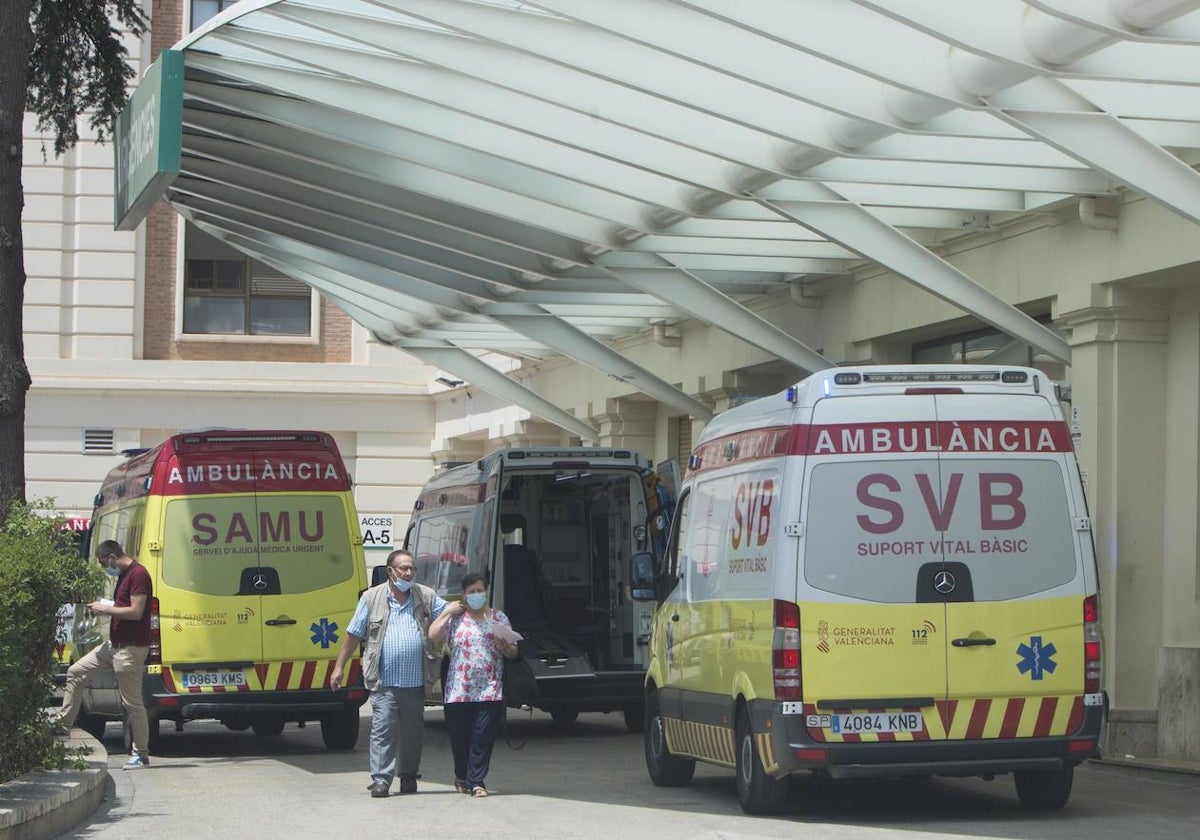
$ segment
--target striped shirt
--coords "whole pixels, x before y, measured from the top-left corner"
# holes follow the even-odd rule
[[[423,660],[424,656],[420,628],[415,617],[414,606],[415,596],[411,595],[402,604],[395,600],[393,592],[389,589],[387,600],[389,611],[387,626],[382,645],[380,660],[380,686],[392,688],[414,688],[424,686]],[[346,631],[362,640],[368,636],[368,601],[365,595],[360,599],[355,613]],[[431,619],[436,618],[446,606],[446,602],[435,595],[430,609]]]

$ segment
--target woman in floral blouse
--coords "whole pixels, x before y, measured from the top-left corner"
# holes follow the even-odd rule
[[[489,795],[484,783],[504,712],[502,680],[504,658],[516,658],[518,650],[508,618],[500,611],[486,607],[487,595],[485,577],[471,572],[462,579],[463,601],[450,603],[430,626],[429,635],[434,644],[446,640],[450,654],[444,694],[444,716],[450,736],[455,769],[455,786],[458,791],[480,797]]]

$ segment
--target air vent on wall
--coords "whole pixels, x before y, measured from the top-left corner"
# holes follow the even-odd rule
[[[114,450],[114,429],[83,429],[83,446],[82,450],[84,454],[112,454]]]

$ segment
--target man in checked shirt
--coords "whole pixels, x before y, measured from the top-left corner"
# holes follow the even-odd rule
[[[364,592],[341,645],[329,682],[334,690],[341,686],[345,666],[356,645],[363,644],[363,681],[371,693],[372,719],[369,746],[369,758],[372,781],[368,788],[372,797],[388,797],[393,777],[400,775],[399,793],[416,793],[422,747],[425,688],[440,679],[441,654],[428,640],[429,625],[447,605],[431,588],[413,582],[416,569],[412,555],[400,549],[389,554],[387,564],[389,580]]]

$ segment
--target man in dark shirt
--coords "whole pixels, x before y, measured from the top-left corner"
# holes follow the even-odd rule
[[[87,606],[94,614],[111,616],[109,639],[71,666],[67,675],[62,711],[58,719],[59,727],[68,728],[74,724],[82,700],[80,689],[97,674],[106,671],[114,672],[123,703],[127,711],[132,732],[132,756],[123,769],[138,769],[149,765],[148,749],[149,727],[142,692],[144,668],[150,641],[150,612],[148,604],[152,594],[152,580],[147,570],[133,558],[126,555],[120,543],[107,539],[97,546],[96,557],[107,573],[118,578],[112,602],[100,599]]]

